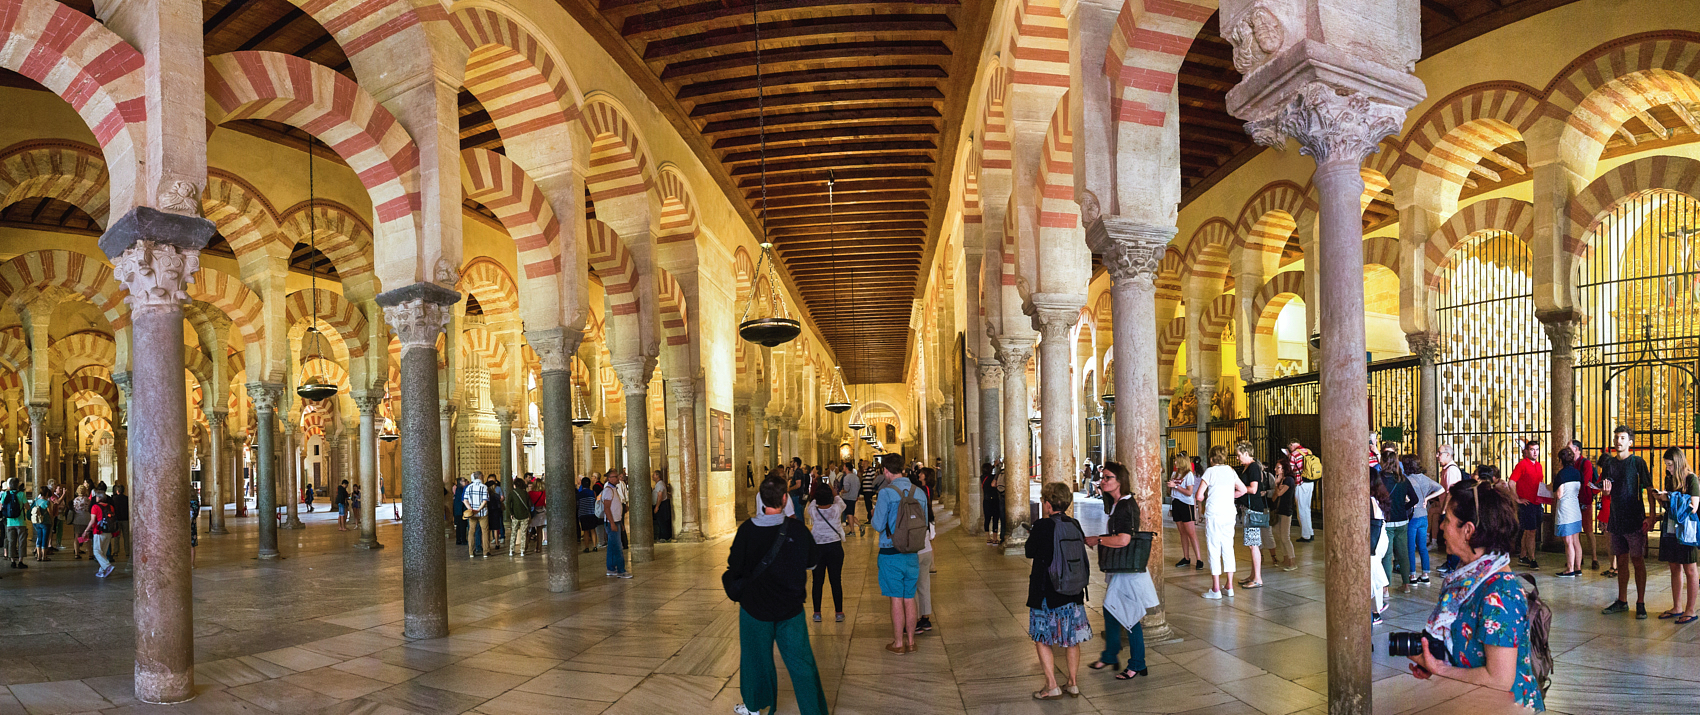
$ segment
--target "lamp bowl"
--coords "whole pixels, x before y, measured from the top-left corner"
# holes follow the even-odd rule
[[[849,411],[853,406],[847,402],[830,402],[823,405],[826,410],[835,414],[840,414]]]
[[[801,332],[801,323],[795,319],[770,317],[750,320],[739,324],[739,334],[743,339],[769,347],[775,347],[795,339]]]
[[[297,394],[306,400],[317,401],[327,399],[338,394],[337,385],[314,381],[302,384],[297,389]]]

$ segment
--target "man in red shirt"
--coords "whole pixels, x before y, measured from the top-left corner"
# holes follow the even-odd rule
[[[1531,439],[1524,445],[1521,459],[1512,471],[1511,480],[1515,485],[1518,501],[1519,520],[1522,531],[1522,551],[1518,563],[1531,570],[1538,570],[1539,566],[1534,558],[1537,536],[1543,514],[1539,489],[1544,480],[1543,470],[1537,459],[1540,441]]]

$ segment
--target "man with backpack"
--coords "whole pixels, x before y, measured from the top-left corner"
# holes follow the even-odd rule
[[[4,517],[6,542],[12,568],[21,569],[28,569],[22,558],[25,552],[26,530],[30,529],[26,517],[26,511],[29,500],[26,492],[21,489],[18,478],[11,478],[6,481],[6,490],[0,494],[0,517]]]
[[[100,565],[96,575],[100,578],[105,578],[112,573],[114,566],[106,555],[106,543],[113,528],[113,512],[108,497],[103,496],[98,498],[92,507],[90,517],[82,536],[92,538],[92,552]]]
[[[1291,439],[1287,453],[1291,473],[1297,477],[1298,484],[1295,490],[1295,499],[1301,530],[1301,535],[1296,542],[1313,542],[1314,536],[1313,517],[1311,507],[1316,484],[1323,476],[1323,468],[1319,457],[1300,444],[1299,439]]]
[[[826,715],[828,707],[812,649],[804,614],[806,571],[817,566],[817,546],[802,521],[785,517],[788,496],[783,479],[765,479],[758,492],[760,513],[740,525],[729,551],[728,568],[723,580],[729,596],[739,603],[740,691],[743,701],[734,707],[734,715],[748,715],[777,707],[779,692],[773,653],[776,647],[784,661],[802,715]]]
[[[887,483],[881,490],[871,521],[879,536],[878,577],[881,594],[891,599],[894,642],[885,646],[888,651],[899,654],[914,652],[918,608],[916,594],[919,578],[919,551],[926,546],[927,515],[924,503],[926,494],[901,473],[904,467],[901,456],[889,453],[881,457],[880,464]]]

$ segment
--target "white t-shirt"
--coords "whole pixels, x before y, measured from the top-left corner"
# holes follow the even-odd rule
[[[1462,470],[1455,463],[1442,468],[1442,477],[1441,486],[1449,490],[1453,486],[1463,479]]]
[[[1235,503],[1235,484],[1238,478],[1237,474],[1232,468],[1225,465],[1215,465],[1205,470],[1201,479],[1206,488],[1204,511],[1206,516],[1232,520],[1236,514]]]
[[[1199,481],[1197,476],[1189,468],[1179,482],[1181,488],[1194,491]],[[1173,501],[1189,505],[1196,505],[1195,497],[1184,494],[1177,490],[1171,490],[1171,498]]]
[[[1555,525],[1578,523],[1583,519],[1579,499],[1581,481],[1564,482],[1557,491],[1556,499]]]
[[[623,518],[623,502],[618,497],[618,488],[605,488],[598,498],[603,502],[604,520],[610,523],[620,522]]]

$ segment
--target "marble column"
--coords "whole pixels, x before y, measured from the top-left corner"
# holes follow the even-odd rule
[[[1004,382],[1002,414],[1004,419],[1005,493],[1005,532],[1004,545],[1006,554],[1023,554],[1031,522],[1029,494],[1030,489],[1031,467],[1028,450],[1029,420],[1029,400],[1027,395],[1026,366],[1033,353],[1031,337],[1004,337],[998,339],[997,353],[1003,367]]]
[[[1000,387],[1003,379],[1003,366],[989,355],[978,363],[978,368],[980,411],[981,450],[980,461],[983,465],[1003,458],[1001,433],[1003,412]]]
[[[445,484],[439,389],[436,342],[449,320],[451,308],[461,297],[455,291],[433,283],[418,283],[382,293],[376,299],[401,346],[399,393],[400,407],[401,466],[403,513],[403,567],[404,637],[412,639],[441,638],[448,634],[445,527],[442,490]]]
[[[1282,145],[1292,136],[1318,164],[1313,179],[1319,199],[1319,236],[1314,269],[1318,292],[1318,325],[1323,327],[1320,351],[1320,413],[1323,464],[1362,465],[1369,432],[1363,269],[1362,196],[1365,186],[1360,170],[1364,159],[1377,150],[1378,141],[1399,131],[1406,110],[1362,93],[1311,80],[1269,115],[1247,123],[1247,129],[1260,145]],[[1371,712],[1371,626],[1363,611],[1372,598],[1367,565],[1370,559],[1369,522],[1362,517],[1369,498],[1369,483],[1363,479],[1342,479],[1330,482],[1324,493],[1324,533],[1327,553],[1326,588],[1329,699],[1331,712],[1346,715]],[[1374,84],[1374,92],[1395,91],[1392,84]],[[1330,64],[1328,75],[1340,71]]]
[[[294,424],[293,418],[290,423],[283,425],[284,443],[283,455],[286,462],[284,473],[287,482],[286,495],[286,523],[282,528],[293,530],[304,529],[304,524],[298,519],[303,490],[302,465],[302,444],[306,435]]]
[[[678,488],[677,498],[681,500],[681,525],[676,534],[676,540],[683,542],[699,542],[705,539],[700,522],[701,517],[700,498],[702,483],[696,437],[696,380],[691,378],[677,378],[668,381],[668,388],[674,402],[677,422],[680,462],[680,472],[676,481]]]
[[[30,419],[30,459],[32,488],[38,488],[47,483],[45,466],[47,462],[47,449],[45,427],[49,406],[44,404],[29,404],[27,408]]]
[[[1194,385],[1195,409],[1195,424],[1197,439],[1197,454],[1201,455],[1207,467],[1210,463],[1209,458],[1211,443],[1211,436],[1210,427],[1212,402],[1216,389],[1216,382],[1199,379]],[[1214,352],[1209,355],[1215,356]]]
[[[1549,399],[1551,440],[1548,447],[1548,454],[1556,455],[1558,450],[1570,442],[1573,436],[1575,401],[1574,393],[1573,356],[1574,344],[1581,321],[1579,313],[1570,309],[1537,314],[1537,318],[1541,321],[1551,344],[1551,351],[1549,355],[1550,395]]]
[[[637,477],[629,481],[628,528],[631,563],[647,563],[654,559],[651,471],[648,416],[648,385],[654,369],[653,358],[641,357],[621,362],[614,362],[614,368],[624,391],[627,416],[628,452],[628,474]]]
[[[1113,282],[1111,290],[1114,345],[1127,347],[1117,351],[1110,378],[1114,384],[1115,450],[1133,477],[1133,489],[1144,523],[1140,530],[1154,532],[1152,554],[1161,554],[1166,533],[1162,525],[1162,489],[1166,476],[1162,430],[1165,413],[1160,409],[1158,356],[1153,346],[1157,343],[1155,279],[1161,259],[1177,228],[1170,226],[1140,224],[1111,215],[1088,227],[1089,244],[1098,248]],[[1149,610],[1142,622],[1150,644],[1178,641],[1166,619],[1166,604]],[[1149,567],[1152,580],[1163,583],[1164,559],[1153,559]]]
[[[744,459],[749,462],[757,487],[747,487],[742,471],[743,465],[738,463],[734,469],[739,471],[735,476],[738,490],[750,492],[746,497],[754,515],[755,492],[764,476],[763,465],[772,466],[767,447],[768,442],[766,402],[752,401],[749,410],[749,448]]]
[[[382,391],[355,392],[353,399],[359,413],[358,445],[356,449],[359,461],[358,478],[363,497],[361,507],[361,535],[356,547],[367,549],[380,549],[384,546],[378,541],[377,530],[376,505],[384,499],[377,485],[377,447],[375,416],[382,399]]]
[[[752,433],[751,411],[752,407],[748,398],[734,399],[733,436],[733,489],[735,500],[735,519],[740,523],[753,515],[753,490],[746,486],[743,463],[751,460],[751,437]]]
[[[230,448],[227,453],[231,462],[231,494],[235,503],[235,516],[241,518],[247,515],[246,501],[248,476],[244,469],[244,458],[247,451],[245,446],[246,440],[233,435],[230,439]],[[119,464],[123,463],[124,459],[122,449],[119,453]]]
[[[187,401],[184,374],[184,303],[188,301],[187,283],[199,269],[199,253],[215,233],[212,223],[202,218],[160,212],[138,207],[112,224],[99,243],[113,263],[113,276],[126,291],[130,312],[134,409],[147,416],[132,425],[136,459],[136,486],[131,501],[132,520],[141,527],[133,532],[135,650],[135,696],[148,703],[176,703],[194,698],[194,632],[192,579],[188,548],[190,523],[181,516],[190,498]]]
[[[505,489],[511,482],[513,475],[513,427],[515,415],[512,409],[504,407],[495,408],[495,418],[499,426],[499,441],[500,447],[499,470],[499,482]]]
[[[454,462],[454,416],[457,410],[457,405],[442,401],[439,415],[440,423],[440,447],[442,471],[445,485],[461,476],[456,470]]]
[[[1417,455],[1427,474],[1439,477],[1437,456],[1438,446],[1438,419],[1439,385],[1437,361],[1441,348],[1441,339],[1437,332],[1410,332],[1406,336],[1408,347],[1419,359],[1419,379],[1417,425]]]
[[[258,559],[279,559],[276,511],[277,503],[276,410],[284,385],[274,383],[252,382],[247,384],[247,389],[255,411],[255,475],[256,511],[258,518]]]
[[[579,332],[558,328],[526,331],[525,338],[541,361],[540,391],[541,397],[540,413],[545,453],[544,477],[547,500],[547,545],[548,590],[557,593],[577,590],[579,544],[576,523],[577,514],[572,423],[572,394],[570,356],[576,352],[582,337]]]
[[[224,505],[228,496],[225,487],[227,469],[224,450],[225,440],[224,435],[227,416],[227,411],[215,411],[207,413],[209,433],[209,458],[204,461],[208,473],[205,481],[208,486],[204,501],[211,505],[209,535],[219,535],[227,533],[225,526]]]
[[[1075,458],[1072,360],[1074,347],[1071,335],[1085,301],[1084,296],[1035,294],[1032,298],[1041,335],[1039,346],[1039,385],[1041,405],[1042,474],[1044,482],[1057,482],[1072,485],[1078,465]]]

